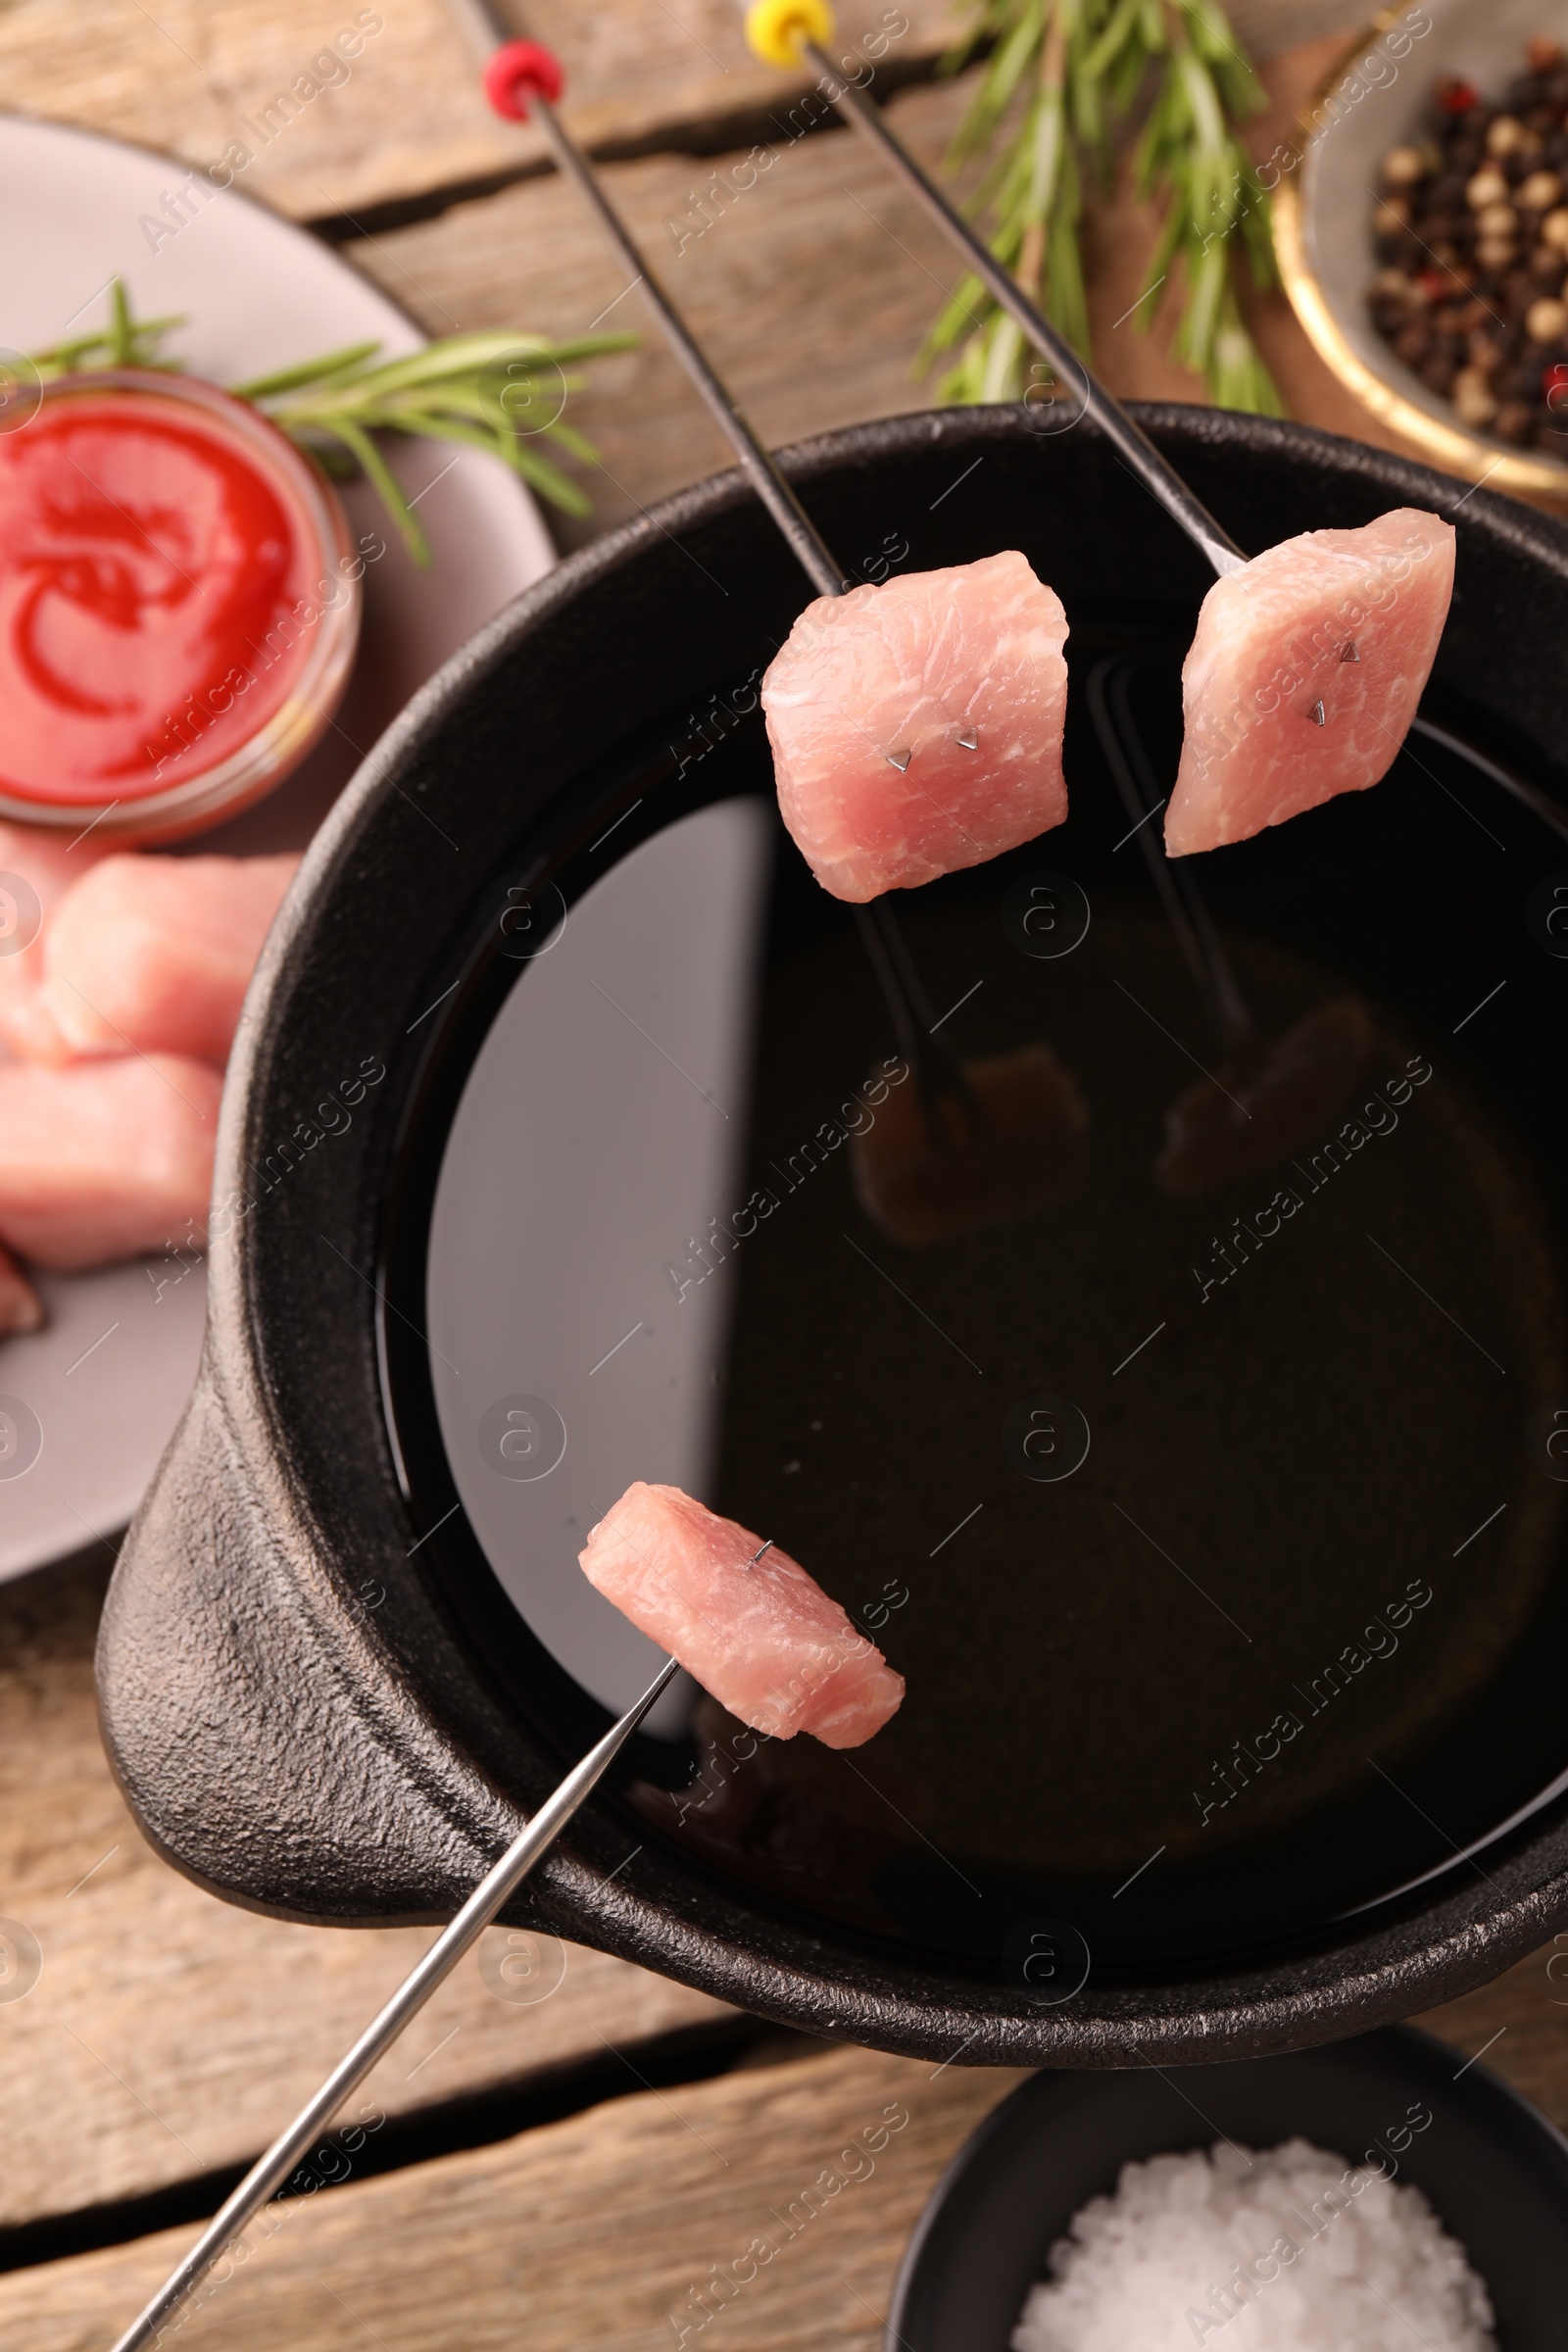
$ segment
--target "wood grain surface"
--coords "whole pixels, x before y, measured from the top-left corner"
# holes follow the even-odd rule
[[[334,1931],[291,1926],[228,1906],[191,1885],[153,1853],[133,1826],[102,1754],[91,1683],[91,1650],[103,1572],[85,1565],[0,1588],[0,1915],[28,1929],[42,1951],[42,1972],[25,1998],[0,2001],[0,2228],[144,2193],[254,2156],[304,2100],[431,1940],[430,1930]],[[731,2015],[720,2003],[616,1959],[544,1939],[532,1980],[530,1948],[496,1929],[446,1984],[366,2088],[389,2115],[410,2114],[501,2082],[515,2082]],[[523,1993],[553,1978],[558,1955],[566,1963],[557,1989],[536,2002],[504,1997],[493,1985]]]
[[[490,2352],[524,2338],[531,2352],[645,2352],[705,2337],[735,2352],[794,2352],[830,2343],[848,2352],[876,2352],[898,2264],[919,2211],[957,2146],[1022,2075],[920,2064],[858,2051],[834,2051],[664,2093],[639,2094],[515,2138],[272,2208],[241,2266],[195,2306],[178,2341],[235,2352],[327,2352],[366,2339],[391,2352]],[[31,2352],[97,2352],[133,2314],[190,2241],[185,2230],[0,2278],[0,2333]],[[1505,1996],[1516,2027],[1552,1991],[1543,1971],[1523,1971]],[[1495,1987],[1449,2022],[1495,2033]],[[1542,2080],[1561,2114],[1565,2101],[1559,2026],[1555,2074]]]
[[[475,63],[446,0],[17,0],[0,11],[0,104],[161,148],[203,169],[234,143],[250,152],[237,183],[300,220],[340,217],[542,167],[545,155],[537,132],[498,121],[479,94]],[[723,147],[740,125],[749,144],[798,102],[807,78],[779,74],[754,60],[743,41],[740,0],[534,0],[502,13],[556,50],[567,72],[566,120],[597,152]],[[947,0],[843,0],[835,55],[871,57],[887,82],[928,70],[950,47],[961,20]],[[1256,59],[1332,31],[1341,42],[1374,12],[1352,0],[1240,0],[1237,27]]]
[[[694,2344],[713,2275],[760,2238],[777,2248],[712,2325],[734,2352],[874,2346],[907,2232],[949,2156],[1016,2077],[924,2066],[772,2036],[739,2072],[622,2096],[505,2139],[364,2178],[291,2204],[240,2272],[179,2332],[188,2344],[470,2352]],[[130,1821],[98,1745],[89,1662],[103,1570],[85,1561],[0,1593],[0,1913],[37,1938],[42,1972],[24,1999],[0,1999],[0,2215],[22,2265],[0,2279],[0,2328],[30,2352],[83,2352],[108,2343],[194,2233],[114,2219],[117,2203],[193,2182],[254,2155],[398,1980],[429,1933],[297,1930],[227,1907],[190,1886],[149,1852]],[[442,0],[15,0],[0,9],[0,103],[161,147],[199,168],[236,142],[252,151],[234,182],[301,220],[329,222],[350,257],[435,331],[504,322],[572,334],[598,323],[642,327],[642,348],[599,365],[564,412],[600,446],[592,519],[561,533],[572,545],[725,464],[725,452],[567,188],[545,169],[535,135],[493,119]],[[570,74],[568,120],[604,158],[611,188],[766,438],[781,442],[928,403],[920,342],[957,273],[948,250],[848,135],[794,135],[795,84],[749,60],[731,0],[537,0],[524,28],[556,44]],[[440,1995],[371,2086],[373,2112],[438,2119],[495,2084],[545,2084],[613,2047],[637,2064],[660,2036],[722,2031],[719,2005],[603,1956],[568,1948],[559,1988],[533,2003],[500,1997],[500,1935]],[[1568,1937],[1425,2022],[1453,2045],[1456,2069],[1479,2056],[1568,2127]],[[1146,288],[1154,222],[1123,184],[1096,213],[1088,249],[1097,365],[1122,395],[1198,400],[1202,388],[1168,358],[1171,289],[1145,334],[1126,316]],[[971,85],[929,78],[955,22],[946,0],[844,8],[843,44],[906,20],[879,68],[898,124],[928,163],[941,158]],[[1271,111],[1252,129],[1265,155],[1361,20],[1361,0],[1239,0],[1237,29],[1265,70]],[[1280,296],[1252,302],[1251,322],[1294,415],[1364,438],[1380,437],[1312,356]],[[58,2262],[27,2255],[25,2230],[104,2207],[103,2249]],[[845,2152],[904,2113],[867,2169]],[[841,2183],[807,2220],[787,2218],[823,2175]]]
[[[848,2050],[624,2101],[516,2138],[270,2209],[275,2230],[171,2340],[231,2352],[333,2352],[372,2342],[391,2352],[475,2352],[526,2343],[529,2352],[672,2352],[684,2323],[688,2344],[874,2352],[895,2271],[912,2224],[946,2163],[973,2127],[1020,2077],[963,2072]],[[139,2243],[0,2278],[0,2336],[32,2352],[102,2352],[187,2244],[190,2232],[167,2231]],[[712,2288],[713,2265],[757,2272],[726,2300]],[[723,2311],[699,2337],[696,2323],[718,2303]]]
[[[950,247],[856,138],[816,135],[777,142],[760,170],[747,150],[700,158],[664,155],[604,167],[606,183],[652,262],[765,440],[777,446],[844,424],[930,406],[935,378],[917,363],[930,323],[962,274]],[[576,469],[594,504],[586,522],[550,518],[562,545],[574,545],[726,464],[728,453],[575,193],[552,174],[451,209],[438,219],[349,242],[344,251],[434,333],[512,323],[561,335],[623,325],[643,335],[639,350],[594,363],[587,388],[566,397],[564,415],[597,446],[603,470]],[[1096,216],[1089,252],[1095,366],[1119,397],[1202,401],[1204,387],[1168,351],[1179,297],[1174,287],[1155,304],[1148,332],[1128,317],[1147,286],[1157,223],[1125,185]],[[1312,352],[1280,292],[1250,302],[1251,322],[1292,413],[1325,428],[1372,436],[1368,421]],[[889,117],[922,162],[939,164],[968,97],[973,75],[895,96]],[[1343,41],[1334,35],[1269,66],[1270,111],[1252,128],[1258,153],[1267,154]]]
[[[0,89],[8,106],[155,146],[203,169],[235,142],[251,152],[236,183],[298,219],[330,218],[545,164],[539,133],[496,119],[478,88],[478,69],[445,0],[25,0],[0,14]],[[538,0],[526,10],[526,30],[555,48],[567,74],[566,121],[597,151],[723,143],[725,124],[746,123],[749,143],[772,113],[786,119],[806,81],[760,65],[746,49],[735,0]],[[880,70],[896,77],[937,58],[952,42],[956,20],[944,0],[848,0],[836,49],[845,55],[885,37]]]
[[[295,1928],[221,1904],[172,1872],[141,1840],[109,1775],[97,1735],[89,1662],[103,1571],[87,1563],[35,1577],[0,1592],[0,1913],[31,1930],[43,1952],[42,1974],[26,1998],[0,2004],[0,2101],[8,2161],[0,2169],[0,2227],[141,2194],[251,2157],[305,2096],[428,1940],[428,1931],[347,1932]],[[371,2082],[367,2095],[392,2117],[437,2106],[501,2081],[520,2082],[615,2048],[632,2056],[650,2036],[708,2024],[730,2014],[705,1997],[610,1957],[566,1945],[560,1987],[539,2002],[515,2003],[493,1990],[508,1939],[497,1930],[489,1940],[490,1979],[467,1962]],[[1421,2022],[1503,2075],[1568,2128],[1568,1936],[1491,1985]],[[983,2108],[988,2078],[949,2068],[942,2081],[966,2081]]]

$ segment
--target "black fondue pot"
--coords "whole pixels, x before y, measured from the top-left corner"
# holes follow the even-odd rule
[[[854,1164],[902,1083],[896,1034],[850,910],[820,892],[779,826],[757,683],[806,597],[800,574],[735,475],[705,483],[563,564],[454,660],[379,744],[314,846],[261,960],[231,1068],[218,1156],[208,1344],[196,1393],[118,1565],[98,1663],[108,1746],[147,1834],[200,1884],[257,1909],[342,1926],[447,1917],[530,1808],[649,1677],[658,1653],[588,1588],[575,1563],[591,1523],[634,1477],[680,1483],[804,1560],[908,1678],[903,1712],[861,1751],[759,1740],[691,1685],[675,1686],[514,1914],[794,2024],[938,2061],[1101,2065],[1258,2055],[1348,2034],[1465,1991],[1568,1923],[1564,1011],[1568,840],[1463,754],[1418,739],[1382,784],[1194,865],[1260,1037],[1348,1000],[1369,1041],[1355,1088],[1277,1165],[1176,1195],[1154,1178],[1168,1107],[1225,1060],[1087,718],[1089,677],[1114,658],[1162,794],[1179,748],[1179,665],[1207,578],[1197,556],[1088,425],[1052,437],[996,409],[915,416],[826,437],[787,461],[828,541],[868,580],[1018,547],[1063,597],[1071,625],[1067,823],[1013,855],[897,899],[899,923],[943,1041],[967,1063],[1044,1043],[1072,1073],[1091,1118],[1083,1172],[1066,1196],[904,1247],[862,1205]],[[1149,429],[1245,547],[1411,505],[1453,515],[1458,587],[1425,709],[1482,755],[1558,796],[1568,728],[1568,529],[1381,453],[1285,423],[1172,407],[1144,413]]]

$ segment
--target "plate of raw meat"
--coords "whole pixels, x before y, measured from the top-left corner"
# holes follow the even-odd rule
[[[38,904],[0,892],[0,952],[60,916],[47,992],[41,986],[42,938],[0,958],[0,1313],[11,1336],[0,1338],[0,1577],[15,1575],[121,1532],[176,1422],[197,1365],[205,1308],[205,1263],[192,1236],[205,1204],[218,1095],[249,962],[301,852],[360,760],[415,690],[489,616],[553,564],[551,541],[525,488],[487,456],[409,443],[393,459],[432,545],[432,568],[417,570],[362,484],[344,493],[364,561],[365,628],[354,677],[323,742],[274,795],[224,826],[148,862],[97,857],[90,839],[68,858],[0,827],[0,869],[21,875]],[[191,196],[188,170],[174,160],[64,126],[0,118],[0,207],[29,226],[9,260],[0,340],[14,352],[40,349],[99,323],[118,275],[138,318],[185,315],[174,348],[190,370],[221,382],[261,373],[365,337],[393,357],[423,340],[409,318],[326,246],[234,190]],[[346,1065],[314,1072],[275,1152],[298,1151],[297,1127],[331,1144],[370,1086],[368,1042],[345,1039]],[[40,1330],[19,1276],[19,1255],[47,1319]],[[433,828],[431,849],[453,854]]]

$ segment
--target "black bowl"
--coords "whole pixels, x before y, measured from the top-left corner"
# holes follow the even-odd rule
[[[1394,2028],[1327,2048],[1214,2068],[1037,2075],[998,2107],[963,2146],[934,2192],[906,2253],[886,2324],[885,2352],[1005,2352],[1030,2286],[1048,2274],[1048,2254],[1089,2197],[1113,2193],[1122,2164],[1232,2141],[1249,2150],[1270,2149],[1295,2136],[1420,2189],[1487,2284],[1503,2352],[1557,2352],[1568,2290],[1568,2143],[1539,2112],[1489,2072],[1409,2028]]]
[[[892,2048],[986,2063],[1249,2056],[1369,2027],[1473,1986],[1568,1921],[1568,1601],[1553,1416],[1568,1386],[1563,1252],[1561,830],[1429,742],[1367,793],[1200,862],[1213,916],[1265,1032],[1348,994],[1373,1042],[1355,1117],[1266,1173],[1183,1200],[1153,1183],[1163,1110],[1217,1050],[1086,722],[1085,672],[1117,660],[1156,762],[1175,758],[1178,663],[1206,581],[1200,561],[1091,430],[1041,439],[1018,411],[919,416],[829,438],[789,461],[832,542],[874,576],[1019,545],[1063,594],[1073,628],[1069,821],[1048,840],[898,902],[906,941],[960,1058],[1052,1040],[1093,1106],[1093,1176],[1072,1200],[905,1250],[857,1204],[843,1131],[895,1041],[848,910],[818,891],[779,829],[755,687],[804,595],[791,560],[733,476],[704,485],[564,565],[451,663],[380,744],[315,846],[262,959],[231,1068],[219,1155],[208,1347],[193,1402],[123,1551],[104,1624],[99,1680],[108,1744],[144,1826],[177,1865],[231,1898],[297,1917],[366,1923],[444,1917],[562,1768],[642,1685],[654,1653],[580,1579],[573,1558],[589,1522],[634,1475],[682,1482],[808,1561],[910,1678],[901,1717],[860,1756],[755,1740],[689,1689],[652,1723],[517,1912],[780,2018]],[[1554,795],[1568,727],[1568,531],[1376,452],[1281,423],[1171,409],[1148,423],[1243,545],[1408,504],[1455,512],[1459,585],[1427,707]],[[1019,1439],[1042,1411],[1079,1444],[1048,1464]]]

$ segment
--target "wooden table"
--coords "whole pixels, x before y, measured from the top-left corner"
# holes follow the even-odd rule
[[[502,1998],[507,1937],[494,1930],[372,2083],[376,2129],[350,2135],[343,2182],[291,2205],[274,2236],[190,2319],[183,2341],[314,2352],[368,2341],[389,2352],[678,2345],[713,2265],[728,2263],[883,2111],[907,2115],[870,2176],[847,2187],[713,2323],[731,2349],[877,2345],[895,2265],[921,2204],[955,2147],[1016,2077],[889,2059],[772,2031],[630,1966],[573,1947],[547,1998]],[[24,1999],[9,1999],[0,1942],[0,2331],[29,2352],[84,2352],[109,2343],[235,2177],[402,1974],[426,1933],[308,1931],[227,1908],[176,1877],[141,1841],[105,1768],[93,1707],[90,1649],[108,1560],[95,1554],[0,1592],[0,1913],[37,1939],[43,1971]],[[913,360],[954,270],[934,236],[843,135],[782,136],[792,91],[747,59],[729,0],[539,0],[531,28],[559,45],[572,74],[572,118],[766,437],[779,441],[922,403]],[[635,323],[635,303],[528,132],[489,118],[440,0],[388,0],[349,80],[299,109],[247,166],[242,185],[331,237],[434,331],[503,322],[575,333],[606,312]],[[344,0],[16,0],[0,13],[0,93],[7,104],[210,160],[358,14]],[[604,455],[588,535],[723,463],[723,449],[654,339],[598,368],[570,414]],[[1568,2126],[1568,1938],[1428,2022],[1467,2058],[1478,2052]],[[1151,222],[1125,196],[1100,218],[1092,273],[1098,359],[1117,391],[1200,396],[1152,336],[1114,323],[1140,288]],[[1282,114],[1312,84],[1361,12],[1356,0],[1247,0],[1237,17]],[[903,0],[909,28],[889,51],[896,119],[923,156],[939,157],[966,94],[932,75],[949,29],[945,0]],[[1256,330],[1296,414],[1351,433],[1363,427],[1274,297],[1254,305]],[[776,159],[755,189],[734,194],[733,163],[760,141]]]

